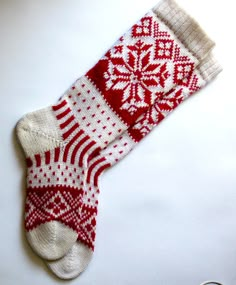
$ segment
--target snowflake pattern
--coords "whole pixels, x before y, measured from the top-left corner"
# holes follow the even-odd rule
[[[143,114],[133,128],[134,130],[138,130],[141,136],[140,139],[148,134],[153,128],[155,126],[158,124],[171,112],[184,100],[183,91],[182,87],[176,91],[177,90],[172,90],[165,94],[163,92],[156,94],[157,99],[156,100],[152,107],[144,114]]]
[[[90,71],[86,75],[99,92],[107,104],[122,121],[128,125],[132,125],[141,116],[143,112],[147,111],[154,102],[158,92],[167,92],[175,85],[182,87],[188,87],[191,82],[191,79],[196,62],[189,52],[180,46],[163,22],[158,22],[158,18],[151,12],[149,12],[125,34],[120,39]],[[193,83],[193,90],[195,88]]]
[[[151,52],[152,44],[146,44],[140,40],[133,45],[127,45],[128,51],[127,61],[124,57],[116,58],[110,58],[108,70],[104,75],[106,82],[106,89],[120,90],[123,92],[121,109],[126,110],[132,114],[134,114],[138,108],[146,107],[153,103],[156,97],[155,94],[154,89],[159,86],[163,88],[165,87],[165,82],[169,76],[166,63],[162,64],[158,62],[151,60]]]

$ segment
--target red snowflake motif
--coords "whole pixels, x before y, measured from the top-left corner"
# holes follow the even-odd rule
[[[166,94],[162,92],[156,94],[157,99],[156,100],[152,107],[144,114],[143,114],[134,126],[129,132],[133,138],[134,136],[136,141],[140,140],[145,136],[157,125],[170,113],[184,100],[183,91],[182,87],[178,90],[171,90]]]
[[[155,112],[153,113],[157,113],[159,112],[165,117],[177,107],[184,99],[183,88],[181,88],[176,90],[174,89],[171,90],[167,93],[161,98],[155,102],[154,107]],[[154,124],[156,124],[155,117],[153,117],[154,119]],[[158,121],[157,122],[158,124]]]
[[[165,87],[165,82],[169,76],[166,63],[162,64],[151,59],[151,53],[150,49],[154,46],[150,44],[146,44],[140,40],[134,45],[127,45],[128,52],[127,57],[114,58],[110,58],[108,67],[108,71],[103,74],[106,81],[106,86],[107,90],[113,89],[114,90],[122,90],[123,93],[121,109],[126,110],[132,115],[137,111],[137,109],[150,106],[154,101],[156,97],[156,87]]]

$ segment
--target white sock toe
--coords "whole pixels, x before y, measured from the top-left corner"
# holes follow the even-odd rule
[[[48,267],[49,267],[54,274],[61,279],[71,279],[75,278],[85,270],[91,260],[93,253],[93,251],[80,241],[77,241],[63,258],[59,259],[59,260],[47,262]]]
[[[26,233],[27,238],[32,248],[38,255],[44,259],[49,260],[56,260],[64,256],[76,242],[77,238],[77,233],[73,230],[61,223],[56,221],[53,221],[42,224],[36,228]]]

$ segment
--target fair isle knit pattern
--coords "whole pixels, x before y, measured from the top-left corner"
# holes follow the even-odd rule
[[[139,141],[147,135],[169,114],[182,102],[202,88],[220,72],[221,68],[213,57],[208,56],[193,73],[191,78],[189,78],[189,86],[177,86],[165,96],[156,101],[152,107],[137,120],[133,126],[132,126],[118,138],[106,147],[96,156],[91,159],[88,164],[86,182],[84,185],[84,196],[80,211],[80,217],[78,239],[66,255],[60,260],[48,263],[49,268],[60,278],[65,279],[75,278],[86,268],[92,257],[94,247],[96,232],[96,217],[97,213],[99,189],[98,184],[98,180],[105,169],[112,166],[125,157],[135,146]],[[133,138],[137,137],[137,132],[139,132],[138,141]],[[135,131],[135,136],[131,136]],[[192,84],[193,80],[196,83]]]
[[[101,150],[99,154],[88,161],[87,173],[84,188],[83,202],[79,226],[81,231],[78,234],[78,238],[86,244],[89,248],[94,249],[95,231],[96,222],[95,219],[97,213],[98,197],[99,192],[98,184],[99,178],[104,171],[106,169],[112,166],[127,155],[135,146],[138,143],[147,135],[168,115],[185,100],[202,88],[219,73],[221,69],[217,62],[211,57],[207,57],[198,69],[195,69],[191,75],[191,78],[188,78],[189,85],[187,86],[178,85],[165,95],[164,94],[154,102],[154,104],[126,131],[114,141],[102,150]],[[203,72],[208,75],[204,78]],[[82,229],[84,235],[80,235]],[[90,218],[88,214],[92,214]]]
[[[94,243],[97,207],[98,179],[101,173],[113,163],[106,158],[102,157],[94,159],[97,154],[139,120],[137,125],[129,130],[129,138],[127,142],[121,137],[122,148],[139,141],[157,121],[162,119],[176,106],[182,101],[181,89],[173,96],[173,87],[189,88],[193,92],[198,89],[199,79],[194,76],[194,70],[198,64],[213,47],[212,41],[208,39],[198,26],[198,34],[191,32],[196,29],[196,23],[182,12],[180,20],[177,11],[175,19],[176,25],[170,29],[170,19],[164,15],[163,5],[173,5],[173,1],[164,1],[160,5],[149,12],[123,36],[119,40],[94,67],[75,83],[56,105],[27,115],[19,123],[17,129],[18,135],[26,155],[28,168],[25,225],[29,242],[35,251],[43,258],[53,260],[62,257],[69,249],[78,237],[93,250]],[[86,183],[91,185],[90,189],[96,189],[96,193],[90,194],[85,188],[85,174],[87,170]],[[157,114],[148,112],[153,105],[156,109]],[[188,39],[185,39],[186,30],[182,30],[183,24],[188,31]],[[146,114],[143,120],[144,126],[140,120]],[[121,156],[125,150],[119,150]],[[157,106],[155,102],[163,102]],[[110,157],[111,161],[113,156],[111,151]]]

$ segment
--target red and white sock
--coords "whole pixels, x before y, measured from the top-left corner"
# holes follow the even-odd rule
[[[208,56],[198,67],[191,76],[188,86],[177,86],[167,94],[163,94],[154,104],[151,108],[138,119],[135,124],[126,131],[116,140],[111,143],[99,153],[99,155],[91,159],[88,166],[86,182],[84,186],[84,193],[83,206],[81,210],[81,218],[77,241],[65,256],[59,260],[46,263],[52,271],[61,279],[69,279],[77,277],[87,266],[92,258],[94,247],[96,231],[96,220],[99,190],[98,185],[98,180],[100,176],[106,168],[112,166],[127,155],[135,146],[139,142],[147,135],[169,114],[182,102],[197,91],[204,87],[210,81],[222,70],[213,57]]]
[[[17,130],[18,136],[27,158],[28,173],[27,178],[27,190],[25,224],[27,238],[31,246],[38,255],[45,259],[54,260],[62,257],[76,241],[80,230],[80,205],[84,199],[84,177],[88,161],[97,153],[133,125],[140,116],[149,110],[161,93],[166,94],[176,85],[188,86],[190,78],[199,62],[204,58],[214,45],[197,24],[172,1],[164,1],[149,12],[121,38],[89,72],[78,80],[56,105],[28,114],[18,123]]]

